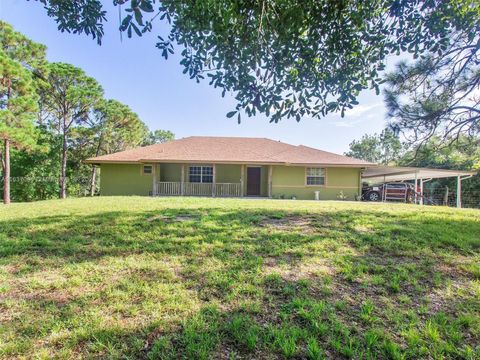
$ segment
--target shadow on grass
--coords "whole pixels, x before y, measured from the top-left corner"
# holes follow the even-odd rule
[[[450,252],[467,252],[480,250],[480,223],[477,219],[459,220],[446,218],[394,216],[377,212],[353,211],[336,212],[334,216],[330,214],[309,214],[259,210],[223,211],[219,209],[199,209],[195,210],[170,210],[146,212],[107,212],[86,216],[51,216],[0,222],[0,256],[4,259],[9,256],[20,255],[56,256],[79,261],[100,257],[142,252],[174,253],[184,255],[192,252],[192,247],[207,243],[221,242],[225,247],[233,243],[253,246],[252,250],[261,255],[295,249],[311,242],[321,241],[323,237],[333,237],[360,247],[367,246],[383,251],[433,250],[443,248]],[[308,216],[307,232],[301,225],[285,223],[281,226],[261,226],[264,219],[280,219]]]
[[[0,222],[0,265],[8,284],[0,293],[1,322],[9,339],[0,353],[8,356],[28,353],[41,343],[48,352],[106,357],[226,358],[233,354],[251,358],[274,357],[379,357],[424,356],[423,350],[437,351],[439,356],[464,354],[478,339],[477,323],[460,318],[461,311],[478,320],[478,309],[468,289],[464,298],[436,294],[454,281],[465,287],[470,275],[439,267],[447,256],[478,256],[480,225],[475,219],[444,218],[433,214],[420,216],[361,211],[340,211],[333,213],[319,213],[205,208],[192,210],[170,209],[146,212],[107,212],[86,216],[49,216]],[[419,333],[403,336],[409,327]]]

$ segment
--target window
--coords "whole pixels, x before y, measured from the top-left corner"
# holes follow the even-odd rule
[[[153,170],[153,169],[152,165],[144,165],[143,168],[143,174],[152,174]]]
[[[211,166],[190,166],[189,169],[189,182],[196,183],[212,183],[213,181],[213,167]]]
[[[306,171],[306,184],[309,185],[325,185],[325,169],[323,168],[307,168]]]

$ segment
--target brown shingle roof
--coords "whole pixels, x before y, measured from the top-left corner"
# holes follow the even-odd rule
[[[298,164],[350,166],[363,166],[372,165],[372,163],[300,145],[296,146],[264,138],[228,137],[209,137],[193,136],[164,143],[134,149],[88,159],[87,163],[126,162],[195,162],[218,163],[251,163],[274,164]]]

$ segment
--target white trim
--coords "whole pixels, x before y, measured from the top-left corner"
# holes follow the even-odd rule
[[[142,164],[140,167],[140,172],[142,176],[152,176],[154,173],[154,165],[152,164]],[[145,167],[149,167],[151,168],[151,172],[149,173],[145,173]]]
[[[323,167],[319,167],[307,166],[309,167],[305,167],[304,174],[304,185],[307,187],[326,187],[327,185],[327,168]],[[319,169],[323,170],[323,180],[324,178],[323,184],[308,184],[308,180],[307,182],[308,177],[322,178],[322,176],[308,176],[307,171],[308,173],[308,169]]]
[[[215,181],[215,164],[210,165],[206,164],[204,165],[200,165],[192,164],[194,165],[189,164],[188,167],[188,172],[187,174],[189,183],[214,183]],[[200,174],[191,174],[190,171],[192,167],[196,168],[200,168]],[[191,180],[191,176],[200,176],[200,181],[198,182],[192,182]],[[203,174],[203,169],[205,168],[211,168],[212,172],[212,174]],[[210,182],[204,182],[203,180],[204,176],[207,177],[212,177],[212,181]]]

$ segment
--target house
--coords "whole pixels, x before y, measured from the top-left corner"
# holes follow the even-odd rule
[[[100,166],[100,195],[206,196],[223,197],[241,197],[245,196],[283,198],[314,199],[317,190],[321,199],[337,199],[343,195],[350,200],[354,200],[361,192],[361,172],[365,167],[375,165],[364,161],[301,145],[296,146],[264,138],[228,137],[207,137],[194,136],[88,159],[87,163]]]

